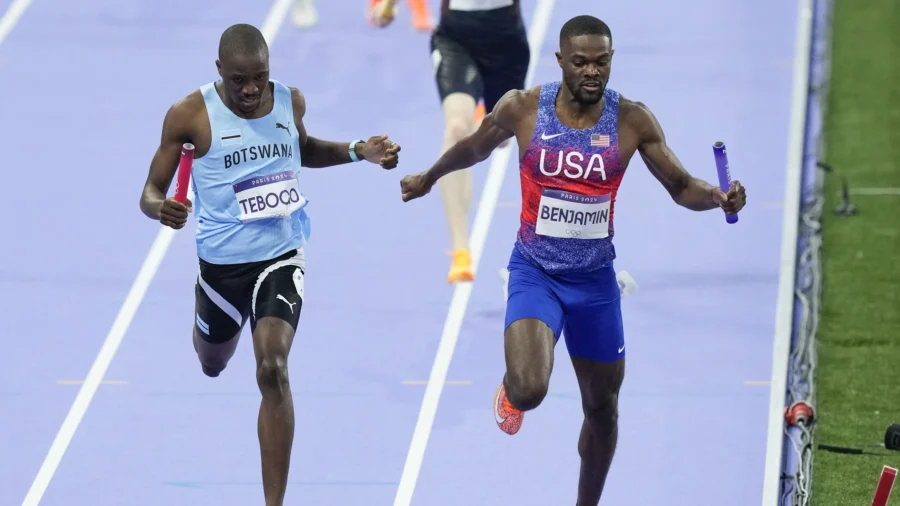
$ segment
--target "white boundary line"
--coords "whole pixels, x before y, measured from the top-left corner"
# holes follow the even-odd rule
[[[165,226],[161,226],[144,262],[94,362],[46,456],[21,506],[38,506],[54,475],[113,358],[128,329],[174,237],[175,230]],[[269,45],[271,45],[290,8],[292,0],[276,0],[270,10],[261,30]],[[188,197],[192,199],[193,193],[189,188]]]
[[[2,44],[6,37],[16,25],[21,17],[29,6],[32,0],[13,0],[0,20],[0,44]]]
[[[812,0],[798,0],[798,14],[793,72],[793,86],[784,203],[780,269],[774,340],[772,354],[772,371],[770,391],[769,416],[762,500],[762,506],[775,506],[779,504],[780,482],[783,454],[784,432],[784,407],[786,400],[786,380],[793,325],[797,246],[805,138],[808,97],[809,68],[813,17]]]
[[[410,506],[442,392],[458,339],[473,283],[462,283],[456,285],[423,399],[394,502],[394,506]],[[511,150],[517,145],[513,141],[494,152],[471,232],[470,245],[473,272],[477,273],[478,268],[511,154]],[[550,20],[555,0],[538,0],[528,34],[531,56],[525,80],[526,88],[531,86],[536,66],[540,59],[541,51]]]

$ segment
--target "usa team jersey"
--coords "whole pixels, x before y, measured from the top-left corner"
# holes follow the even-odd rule
[[[612,262],[615,258],[613,217],[616,194],[625,172],[618,150],[618,128],[619,94],[610,88],[604,91],[604,109],[598,122],[589,129],[575,129],[562,124],[556,113],[555,103],[561,82],[542,84],[534,135],[520,162],[520,176],[522,196],[522,209],[516,247],[523,256],[551,274],[574,273],[594,271]]]

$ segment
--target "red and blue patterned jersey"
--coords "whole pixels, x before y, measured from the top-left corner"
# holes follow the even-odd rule
[[[557,117],[555,104],[561,82],[545,83],[541,88],[534,135],[520,162],[520,176],[522,196],[522,209],[516,246],[522,255],[551,274],[590,272],[606,265],[615,259],[613,217],[616,194],[625,172],[618,149],[618,130],[619,94],[609,88],[604,91],[604,109],[598,122],[589,129],[577,129],[566,126]]]

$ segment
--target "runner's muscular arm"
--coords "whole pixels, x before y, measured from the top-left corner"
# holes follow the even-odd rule
[[[187,142],[193,142],[191,128],[194,115],[194,108],[189,97],[173,104],[167,112],[163,124],[160,144],[153,157],[140,200],[141,211],[150,218],[159,220],[163,203],[166,199],[166,195],[179,164],[182,145]]]
[[[292,102],[294,121],[300,137],[299,141],[301,153],[301,165],[310,168],[320,168],[350,163],[354,160],[349,157],[349,142],[333,142],[321,140],[307,135],[303,121],[306,110],[305,98],[297,88],[291,87]],[[363,159],[362,150],[365,143],[357,143],[354,147],[358,158]]]
[[[488,158],[495,149],[506,140],[515,136],[515,130],[524,109],[525,96],[528,92],[520,90],[510,90],[498,102],[491,113],[486,115],[477,130],[459,141],[445,152],[439,159],[425,174],[426,180],[432,185],[445,175],[455,171],[470,167]]]
[[[648,168],[666,189],[677,204],[694,211],[704,211],[720,207],[714,199],[714,194],[718,193],[724,200],[725,196],[718,187],[690,175],[666,143],[664,132],[652,112],[641,102],[632,102],[631,121],[639,136],[638,152]]]

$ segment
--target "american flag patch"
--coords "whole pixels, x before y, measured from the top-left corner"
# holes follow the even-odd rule
[[[610,147],[610,136],[605,134],[592,134],[590,141],[590,146],[599,147]]]

